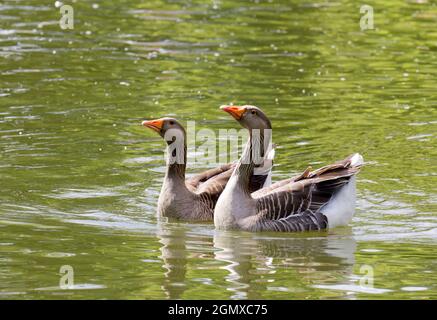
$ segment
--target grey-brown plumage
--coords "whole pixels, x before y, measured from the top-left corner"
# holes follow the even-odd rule
[[[247,179],[253,171],[253,163],[249,160],[254,144],[251,131],[253,127],[264,130],[271,130],[271,125],[264,113],[259,108],[251,106],[237,107],[233,106],[224,108],[245,127],[249,129],[250,134],[248,144],[216,206],[214,217],[215,225],[220,228],[235,228],[250,231],[278,231],[291,232],[326,229],[330,226],[342,225],[353,215],[353,209],[348,202],[346,205],[333,206],[335,200],[342,200],[337,195],[347,196],[350,188],[350,198],[354,200],[355,194],[353,176],[359,172],[362,162],[361,156],[356,154],[336,163],[326,166],[314,171],[309,168],[298,176],[275,183],[270,186],[251,193],[248,187]],[[338,213],[334,211],[338,208]]]
[[[328,219],[323,213],[322,207],[327,204],[337,192],[349,182],[350,178],[359,171],[359,167],[351,166],[350,160],[353,155],[338,163],[333,164],[312,172],[310,171],[303,175],[287,180],[285,184],[272,185],[272,188],[261,189],[251,194],[256,202],[256,215],[241,221],[240,225],[245,229],[253,231],[261,231],[265,230],[280,231],[297,231],[320,230],[328,228]]]
[[[157,132],[167,142],[167,165],[164,180],[158,202],[158,206],[157,210],[159,215],[166,217],[181,219],[205,221],[213,219],[214,208],[217,201],[232,173],[235,163],[229,163],[213,169],[208,170],[187,179],[185,177],[187,152],[186,141],[186,133],[184,128],[176,119],[170,118],[156,119],[158,120],[145,121],[141,124]],[[258,190],[263,184],[268,175],[258,176],[252,176],[251,182],[248,187],[252,191]]]

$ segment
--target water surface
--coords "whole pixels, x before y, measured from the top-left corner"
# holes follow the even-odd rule
[[[0,8],[0,299],[109,299],[212,299],[390,299],[437,299],[437,192],[436,188],[437,62],[437,7],[433,1],[371,1],[375,16],[375,30],[360,31],[360,5],[353,1],[325,2],[255,1],[190,1],[185,4],[174,1],[71,1],[75,11],[74,30],[62,30],[58,23],[60,15],[53,1],[3,1]],[[164,171],[162,139],[138,125],[142,120],[170,115],[184,121],[195,120],[197,129],[239,128],[236,122],[217,108],[229,102],[261,106],[273,121],[274,139],[278,146],[274,180],[283,179],[310,166],[317,167],[360,151],[368,163],[358,177],[357,212],[350,226],[321,233],[293,234],[254,234],[242,232],[216,232],[210,223],[189,223],[159,220],[154,213]],[[74,286],[70,291],[59,288],[60,269],[64,264],[74,267]],[[374,276],[373,287],[360,285],[370,266]],[[190,173],[209,168],[209,164],[195,166]]]

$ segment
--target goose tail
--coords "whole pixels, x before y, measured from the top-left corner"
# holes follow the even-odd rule
[[[363,165],[364,165],[364,159],[362,155],[358,153],[356,153],[351,156],[350,157],[350,165],[353,167],[359,167]]]
[[[364,158],[358,152],[337,163],[350,171],[350,177],[348,183],[343,186],[333,197],[329,202],[321,211],[327,216],[329,227],[332,228],[339,226],[347,225],[351,220],[355,212],[356,194],[356,175],[364,164]]]

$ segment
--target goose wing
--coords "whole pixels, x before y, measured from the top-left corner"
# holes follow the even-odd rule
[[[194,192],[198,194],[203,193],[209,195],[209,198],[213,200],[217,200],[219,196],[224,189],[226,185],[233,173],[234,165],[228,170],[220,173],[210,177],[206,180],[198,185]],[[261,172],[251,176],[249,184],[249,188],[251,192],[258,190],[264,186],[265,186],[269,178],[270,172]]]
[[[222,192],[228,181],[237,163],[229,163],[213,169],[210,169],[202,173],[196,175],[186,180],[187,186],[197,193],[204,192],[214,194]],[[273,160],[275,153],[274,145],[263,162],[263,164],[256,167],[253,174],[250,179],[249,187],[251,192],[258,190],[271,184],[271,173],[273,166]]]
[[[278,231],[297,231],[325,229],[327,226],[327,219],[322,212],[322,207],[330,201],[333,195],[349,182],[350,178],[359,171],[361,164],[357,165],[351,164],[351,156],[346,159],[311,172],[308,168],[304,173],[296,177],[284,180],[271,187],[266,190],[260,190],[252,194],[256,204],[256,214],[241,220],[242,228],[257,231],[265,230]]]
[[[228,171],[232,172],[231,169],[233,169],[235,165],[234,163],[230,163],[223,165],[216,168],[210,169],[196,175],[187,179],[186,180],[186,185],[195,189],[199,187],[199,186],[212,178],[217,176],[223,173]]]

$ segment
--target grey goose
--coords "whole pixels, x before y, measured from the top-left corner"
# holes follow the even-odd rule
[[[214,222],[216,227],[220,229],[239,229],[249,231],[269,231],[292,232],[315,230],[321,230],[347,224],[351,219],[355,210],[355,175],[359,172],[363,162],[362,156],[357,153],[350,156],[345,159],[313,171],[309,168],[299,175],[273,184],[251,193],[248,182],[248,178],[252,174],[255,163],[254,158],[254,147],[258,148],[261,155],[266,147],[272,128],[270,121],[261,109],[256,106],[245,106],[224,106],[220,108],[234,117],[243,127],[249,130],[249,138],[245,148],[231,176],[216,205],[214,213]]]
[[[185,177],[187,160],[187,155],[186,132],[183,126],[174,118],[162,118],[154,120],[143,121],[142,125],[155,131],[164,139],[167,144],[166,172],[159,197],[157,210],[159,215],[165,217],[188,220],[207,221],[213,219],[214,208],[217,201],[232,173],[235,163],[229,163],[203,172],[186,179]],[[263,164],[262,170],[256,175],[251,175],[250,182],[248,186],[249,190],[254,191],[268,185],[270,180],[270,173],[272,165],[272,158],[268,158]]]

